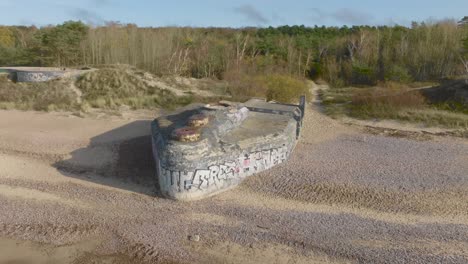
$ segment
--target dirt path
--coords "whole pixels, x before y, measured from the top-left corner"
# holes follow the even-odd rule
[[[366,134],[322,115],[319,110],[319,102],[315,101],[308,109],[303,136],[289,162],[250,178],[236,189],[202,201],[187,203],[179,203],[158,197],[151,155],[149,125],[151,117],[135,120],[128,116],[97,119],[31,112],[0,111],[0,238],[0,263],[46,263],[50,262],[75,263],[300,263],[468,263],[468,145],[466,140],[440,137],[429,141],[422,141]]]

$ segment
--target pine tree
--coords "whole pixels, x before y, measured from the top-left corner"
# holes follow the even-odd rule
[[[467,26],[468,24],[468,16],[463,16],[465,17],[461,19],[458,23],[459,26]]]

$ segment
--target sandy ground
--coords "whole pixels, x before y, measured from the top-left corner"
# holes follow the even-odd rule
[[[468,145],[466,139],[446,137],[433,137],[423,140],[373,135],[355,127],[346,126],[321,114],[316,101],[308,108],[302,137],[290,160],[286,163],[248,179],[237,188],[205,200],[189,203],[174,202],[158,196],[157,182],[154,177],[149,132],[151,113],[126,114],[120,117],[80,118],[68,114],[9,111],[0,111],[0,263],[468,263]]]

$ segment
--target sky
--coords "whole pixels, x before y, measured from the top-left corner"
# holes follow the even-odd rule
[[[108,21],[117,21],[123,23],[131,23],[146,27],[175,26],[210,27],[245,27],[252,26],[261,27],[285,25],[304,25],[308,26],[321,25],[331,26],[354,25],[410,25],[411,21],[429,21],[445,19],[454,19],[458,20],[468,15],[468,0],[388,0],[384,1],[372,0],[318,0],[258,0],[252,1],[240,0],[90,0],[0,0],[0,25],[31,25],[42,26],[59,24],[69,20],[79,20],[94,25],[101,25]]]

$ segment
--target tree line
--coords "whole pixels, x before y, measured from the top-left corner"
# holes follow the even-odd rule
[[[89,66],[108,64],[129,64],[159,75],[178,75],[199,78],[214,78],[238,81],[251,76],[278,74],[309,78],[323,78],[334,86],[357,85],[373,85],[380,81],[410,82],[415,81],[430,81],[457,76],[468,72],[468,19],[464,18],[459,22],[448,20],[444,21],[420,23],[413,22],[410,27],[396,26],[313,27],[297,26],[287,26],[263,28],[200,28],[178,27],[142,28],[132,24],[122,24],[111,22],[103,26],[92,27],[78,21],[69,21],[60,25],[43,27],[7,26],[0,26],[0,66],[56,66],[60,67]]]

